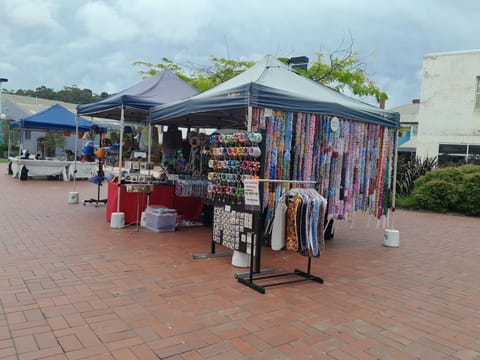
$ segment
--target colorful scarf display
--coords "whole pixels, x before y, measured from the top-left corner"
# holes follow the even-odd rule
[[[327,218],[332,219],[343,219],[351,221],[356,211],[366,211],[380,220],[387,215],[391,189],[393,185],[392,181],[395,146],[396,129],[351,119],[339,118],[338,130],[332,130],[332,116],[313,114],[275,111],[274,117],[263,117],[263,111],[253,109],[253,122],[261,129],[266,129],[264,173],[266,179],[275,179],[309,181],[318,181],[316,189],[327,201]],[[275,204],[286,188],[279,185],[264,184],[263,208],[270,214],[274,211]]]

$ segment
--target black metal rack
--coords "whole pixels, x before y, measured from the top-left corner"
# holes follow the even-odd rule
[[[238,282],[251,288],[260,293],[265,294],[265,288],[275,286],[290,284],[308,281],[312,281],[317,282],[323,284],[324,280],[321,278],[312,274],[311,273],[311,257],[308,257],[307,272],[297,269],[292,272],[258,276],[258,272],[253,271],[253,265],[251,262],[250,271],[248,277],[244,277],[240,276],[237,277]],[[259,282],[269,279],[282,278],[286,277],[296,277],[296,279],[279,282],[260,284]]]
[[[100,188],[102,185],[105,179],[105,174],[103,168],[103,159],[99,157],[98,162],[98,167],[97,176],[98,178],[96,183],[97,185],[97,197],[96,199],[92,198],[87,200],[83,200],[83,204],[84,206],[88,203],[94,203],[96,208],[97,207],[101,204],[105,204],[107,203],[107,199],[101,199],[100,196]],[[102,146],[102,137],[100,133],[100,129],[98,126],[94,125],[90,130],[91,133],[95,135],[99,133],[99,148],[103,147]]]
[[[306,272],[295,268],[293,272],[289,272],[267,275],[262,275],[261,264],[261,252],[263,240],[261,242],[261,231],[263,228],[263,218],[258,210],[255,214],[255,227],[256,237],[255,252],[251,250],[250,257],[249,273],[237,274],[236,277],[238,282],[249,287],[262,294],[265,294],[265,288],[302,282],[311,281],[322,284],[325,283],[323,279],[311,273],[311,256],[308,256],[307,267]],[[259,179],[259,182],[284,183],[299,184],[317,184],[317,182],[311,181],[276,180],[263,179]],[[278,282],[269,282],[265,283],[263,282],[269,279],[286,278],[292,278],[292,277],[296,278]],[[255,261],[255,269],[254,266],[254,259]]]
[[[95,207],[98,207],[100,203],[101,204],[105,204],[107,203],[107,199],[101,199],[100,196],[100,188],[105,178],[105,176],[103,168],[103,163],[102,159],[99,159],[99,163],[98,164],[99,168],[97,172],[98,181],[97,182],[97,197],[96,199],[92,198],[87,200],[83,200],[83,203],[84,207],[87,203],[91,203],[95,204]]]

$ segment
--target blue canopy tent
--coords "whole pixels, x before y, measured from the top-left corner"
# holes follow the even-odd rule
[[[71,131],[76,133],[76,140],[78,137],[78,131],[86,132],[90,130],[95,123],[84,118],[76,118],[75,114],[71,112],[61,105],[56,104],[33,115],[14,121],[9,124],[10,129],[20,129],[20,139],[21,145],[23,140],[23,130],[35,130],[58,131]],[[104,132],[103,128],[99,131]],[[77,143],[75,143],[75,148],[77,147]]]
[[[18,129],[18,128],[34,130],[72,131],[76,131],[77,127],[75,119],[75,114],[58,104],[56,104],[48,108],[33,115],[12,122],[8,125],[12,129]],[[78,123],[78,131],[88,131],[95,124],[92,122],[84,118],[79,118]]]
[[[379,124],[390,127],[399,127],[399,114],[386,111],[342,94],[328,87],[319,84],[290,70],[287,66],[271,56],[267,56],[262,60],[241,74],[205,92],[177,102],[153,108],[151,114],[152,123],[162,125],[175,125],[188,127],[216,128],[221,127],[248,128],[248,109],[253,106],[283,110],[326,114]]]
[[[122,150],[125,121],[132,122],[144,122],[149,128],[148,144],[149,142],[148,162],[150,162],[151,127],[150,114],[150,109],[155,106],[166,104],[192,96],[198,93],[198,90],[181,79],[170,70],[163,70],[151,77],[150,77],[131,87],[107,98],[94,103],[79,105],[77,107],[77,116],[84,115],[100,117],[110,119],[119,120],[121,124],[120,129],[119,163],[120,169],[122,166]],[[117,212],[119,212],[120,206],[120,187],[117,206]]]

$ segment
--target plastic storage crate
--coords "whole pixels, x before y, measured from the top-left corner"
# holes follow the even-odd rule
[[[164,232],[175,231],[177,219],[177,213],[175,209],[161,208],[152,208],[148,207],[145,212],[145,227],[153,231],[160,232]]]

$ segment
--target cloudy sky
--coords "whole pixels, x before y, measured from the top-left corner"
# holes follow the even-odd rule
[[[0,76],[10,80],[2,86],[10,90],[33,89],[43,85],[58,90],[72,85],[89,89],[98,94],[104,91],[113,93],[134,85],[141,80],[138,67],[133,66],[134,61],[158,62],[163,56],[180,63],[207,63],[210,55],[240,60],[257,60],[268,54],[281,57],[301,56],[305,55],[313,59],[318,51],[328,54],[340,48],[345,39],[353,38],[353,49],[359,52],[371,77],[389,95],[388,108],[405,104],[420,96],[420,82],[423,56],[428,53],[480,49],[478,38],[480,31],[480,1],[476,0],[361,0],[159,0],[0,0]]]

